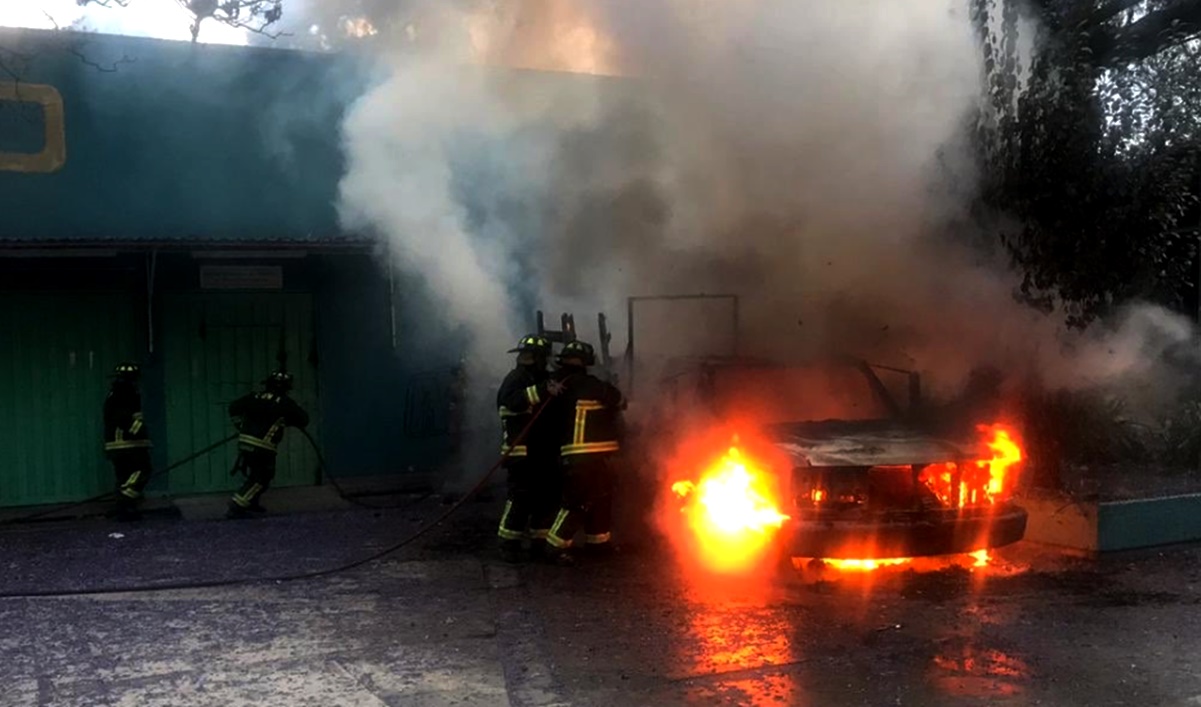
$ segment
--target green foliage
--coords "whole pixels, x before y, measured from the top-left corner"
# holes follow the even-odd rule
[[[1196,468],[1201,462],[1201,402],[1191,400],[1182,404],[1170,413],[1162,416],[1152,431],[1153,459],[1166,466],[1182,468]]]
[[[1124,402],[1119,398],[1091,393],[1077,393],[1063,391],[1027,396],[1023,402],[1022,416],[1027,454],[1033,460],[1061,460],[1066,463],[1092,465],[1147,459],[1149,453],[1147,430],[1132,420]]]
[[[1028,302],[1046,308],[1061,306],[1072,325],[1082,326],[1109,311],[1115,304],[1137,297],[1175,306],[1191,280],[1196,238],[1196,204],[1201,185],[1198,154],[1201,143],[1201,52],[1195,43],[1174,43],[1162,38],[1146,45],[1147,56],[1111,69],[1096,52],[1098,35],[1137,25],[1133,16],[1093,24],[1067,21],[1096,12],[1103,3],[1085,0],[1043,8],[1043,31],[1028,70],[1024,70],[1016,50],[1020,31],[1013,0],[1005,2],[998,30],[991,0],[975,0],[973,17],[979,27],[987,75],[988,105],[980,119],[976,142],[985,177],[980,196],[980,212],[1007,217],[999,238],[1023,277],[1019,295]],[[1155,17],[1156,8],[1149,6],[1143,20]]]
[[[1089,392],[1056,392],[1028,396],[1022,401],[1023,430],[1027,456],[1036,464],[1042,464],[1047,460],[1075,465],[1092,466],[1124,465],[1133,468],[1158,467],[1164,469],[1196,469],[1201,462],[1201,400],[1191,396],[1147,423],[1135,422],[1125,401],[1118,397]],[[1054,469],[1043,475],[1043,485],[1054,485],[1056,475]]]

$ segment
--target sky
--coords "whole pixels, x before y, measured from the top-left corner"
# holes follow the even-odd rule
[[[103,7],[93,3],[80,8],[76,0],[0,0],[0,26],[46,29],[65,28],[75,25],[79,28],[104,33],[190,41],[191,15],[175,0],[130,0],[127,7]],[[202,25],[199,41],[209,43],[244,45],[248,43],[248,32],[211,21]]]

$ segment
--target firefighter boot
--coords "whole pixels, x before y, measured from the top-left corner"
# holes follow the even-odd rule
[[[239,490],[231,497],[226,515],[226,519],[240,519],[264,515],[265,511],[260,502],[262,496],[265,492],[271,476],[266,474],[267,479],[262,478],[265,474],[251,463],[247,480]]]
[[[119,496],[112,511],[112,518],[119,522],[132,522],[141,520],[142,516],[136,501],[125,496]]]
[[[532,560],[540,562],[545,560],[549,553],[549,549],[548,544],[545,538],[534,537],[530,542],[529,551],[529,555]]]
[[[514,564],[520,563],[523,559],[521,541],[519,540],[502,540],[500,543],[500,555],[502,560],[507,563]]]
[[[230,520],[247,519],[261,517],[267,514],[267,509],[260,504],[257,498],[253,501],[243,505],[232,499],[228,504],[225,518]]]
[[[225,518],[232,520],[245,519],[254,517],[253,512],[247,507],[242,506],[232,501],[229,502]]]
[[[576,565],[576,559],[569,549],[565,548],[558,548],[550,547],[546,557],[546,561],[551,564],[566,567],[572,567]]]

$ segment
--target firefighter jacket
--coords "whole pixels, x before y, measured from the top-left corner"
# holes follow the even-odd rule
[[[558,435],[561,456],[565,458],[590,454],[609,454],[620,450],[621,412],[626,405],[621,392],[613,385],[581,369],[566,368],[558,370],[554,377],[564,385],[563,391],[557,396],[555,416],[559,426]]]
[[[150,448],[151,444],[141,408],[141,398],[137,388],[131,385],[117,384],[112,387],[105,400],[103,413],[104,421],[104,447],[106,452],[118,452],[126,450]]]
[[[230,404],[229,411],[239,432],[239,448],[245,451],[260,450],[275,453],[283,437],[285,427],[290,426],[304,429],[309,422],[309,416],[290,396],[268,391],[249,393]]]
[[[502,427],[502,439],[501,452],[511,458],[528,456],[530,446],[553,451],[555,440],[548,416],[542,414],[519,445],[512,444],[531,421],[536,408],[550,399],[546,384],[550,376],[546,370],[530,366],[519,365],[507,374],[497,393],[497,405]]]

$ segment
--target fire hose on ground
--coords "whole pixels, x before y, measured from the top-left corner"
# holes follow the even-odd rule
[[[319,446],[308,430],[301,428],[300,432],[307,440],[311,446],[316,456],[319,470],[322,477],[328,480],[340,498],[349,503],[363,508],[379,510],[391,510],[406,507],[412,503],[417,503],[434,494],[432,490],[420,495],[410,503],[402,504],[374,504],[363,501],[346,492],[334,475],[329,472],[329,467],[326,463],[323,453]]]
[[[30,514],[0,521],[0,526],[22,523],[52,515],[83,506],[105,500],[115,495],[117,491],[109,491],[102,494],[64,505],[60,505]],[[236,438],[238,434],[234,434],[213,443],[185,457],[150,475],[148,481],[194,460],[222,446]]]
[[[397,542],[365,557],[329,568],[272,576],[232,578],[203,581],[172,582],[112,587],[96,587],[75,589],[14,592],[0,592],[0,599],[44,598],[152,592],[174,590],[202,589],[265,583],[279,583],[312,579],[333,575],[359,568],[393,554],[411,544],[441,524],[481,490],[512,453],[507,449],[463,496],[453,503],[440,515]],[[534,410],[532,417],[511,442],[511,448],[520,445],[525,439],[533,425],[547,407],[545,403]],[[192,458],[230,441],[232,437],[206,448]],[[189,459],[176,463],[175,467],[185,462]]]
[[[321,449],[308,431],[302,428],[300,431],[312,447],[317,458],[319,472],[324,479],[328,480],[339,497],[351,504],[366,508],[380,510],[390,510],[404,507],[409,504],[373,504],[362,501],[347,493],[334,475],[330,473]],[[117,491],[110,490],[98,495],[41,510],[33,513],[12,518],[0,520],[0,526],[21,524],[106,500],[116,495]],[[209,445],[155,472],[148,477],[148,482],[197,459],[215,450],[236,439],[238,435],[235,433]],[[428,491],[412,502],[419,502],[433,493]]]

